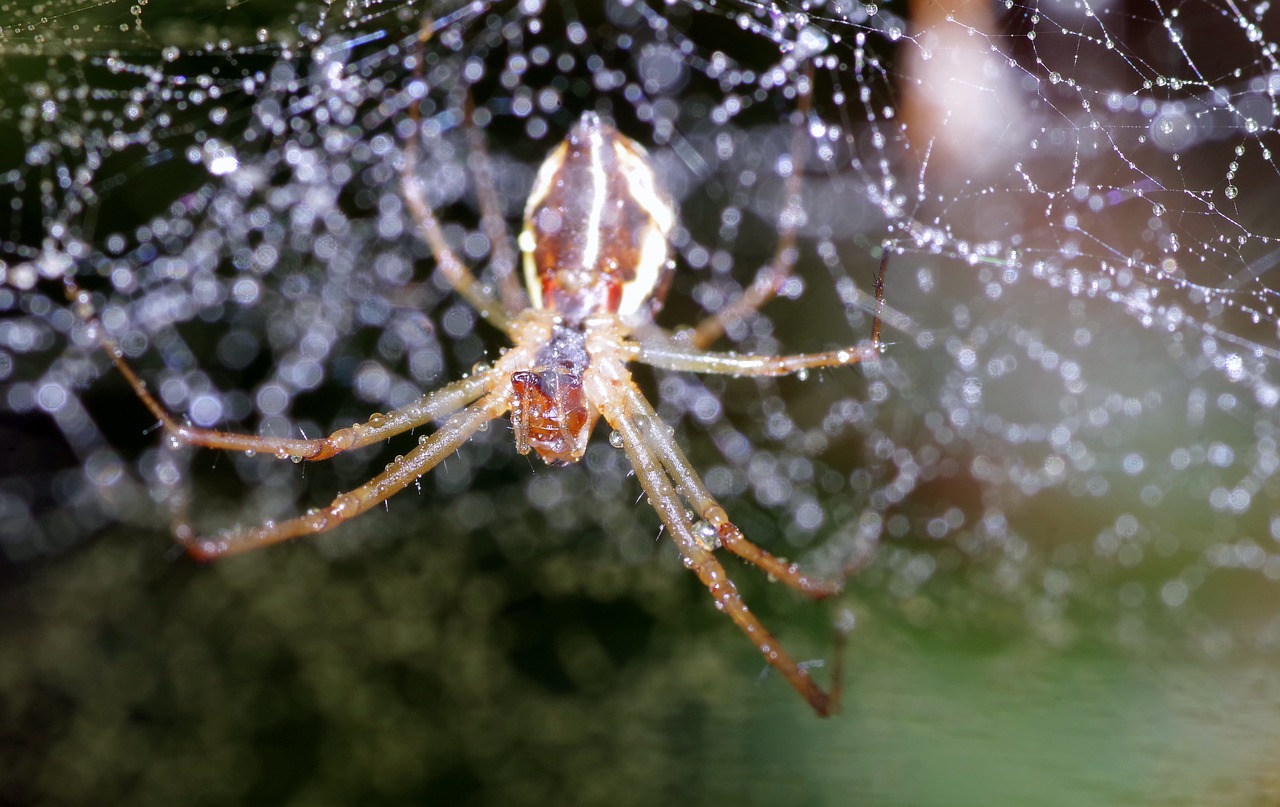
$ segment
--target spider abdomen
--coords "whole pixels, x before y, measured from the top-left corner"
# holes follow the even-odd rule
[[[667,242],[676,217],[674,204],[661,186],[644,148],[592,113],[586,113],[544,161],[529,197],[519,244],[524,256],[526,283],[534,308],[547,310],[575,324],[595,315],[636,313],[648,305],[655,309],[672,267]]]

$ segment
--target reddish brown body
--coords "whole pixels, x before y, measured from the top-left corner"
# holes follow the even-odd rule
[[[542,164],[526,207],[525,222],[519,241],[524,257],[526,283],[534,308],[553,316],[552,338],[537,354],[535,369],[512,373],[512,417],[517,449],[522,454],[532,449],[548,464],[566,464],[581,460],[598,413],[583,394],[583,375],[591,363],[584,333],[590,317],[650,315],[660,306],[662,291],[673,267],[668,250],[668,237],[677,215],[667,194],[658,185],[644,149],[590,112],[585,114]]]
[[[545,462],[552,465],[573,463],[582,457],[598,414],[588,403],[583,391],[583,375],[590,362],[585,346],[585,335],[582,330],[555,325],[551,342],[540,350],[536,358],[537,369],[517,371],[510,376],[514,397],[512,419],[518,453],[524,454],[533,448]]]
[[[644,149],[593,114],[587,112],[543,163],[527,204],[520,246],[524,254],[526,282],[535,309],[550,310],[570,326],[577,326],[590,316],[604,314],[631,315],[648,306],[650,314],[661,304],[659,292],[673,268],[667,242],[677,214],[667,194],[659,188]]]

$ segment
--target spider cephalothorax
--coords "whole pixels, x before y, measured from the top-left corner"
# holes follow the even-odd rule
[[[528,306],[508,272],[497,274],[500,297],[487,290],[455,253],[421,191],[416,138],[405,144],[402,189],[421,236],[430,247],[439,272],[489,323],[505,332],[513,344],[494,364],[398,410],[318,439],[271,438],[187,426],[169,414],[147,389],[97,323],[88,296],[68,279],[68,292],[82,317],[98,329],[98,340],[138,395],[174,440],[193,445],[315,461],[440,421],[439,428],[369,482],[302,516],[204,537],[182,523],[176,536],[192,555],[205,561],[333,528],[391,497],[458,450],[488,422],[510,412],[517,451],[533,451],[553,465],[581,459],[594,423],[602,416],[617,435],[640,484],[686,561],[723,609],[820,715],[835,709],[838,693],[826,694],[749,611],[713,553],[718,544],[795,589],[816,599],[839,591],[840,582],[817,579],[749,542],[708,490],[633,379],[626,364],[639,361],[662,369],[736,375],[781,375],[811,368],[849,365],[878,354],[879,317],[869,346],[785,357],[705,352],[727,319],[749,314],[770,298],[794,261],[794,234],[784,225],[776,254],[745,293],[696,328],[675,336],[652,323],[672,266],[667,242],[677,216],[643,148],[589,111],[548,156],[531,191],[519,244],[524,257]],[[479,198],[494,247],[495,267],[510,266],[510,247],[494,192],[485,183],[492,177],[481,136],[469,127]],[[799,206],[798,177],[794,171],[787,184],[787,209]]]
[[[513,429],[518,453],[525,454],[532,448],[548,464],[564,464],[579,461],[585,452],[590,432],[599,414],[590,404],[583,393],[583,376],[591,361],[586,346],[586,333],[583,329],[553,322],[550,339],[538,352],[532,369],[515,371],[511,376]]]

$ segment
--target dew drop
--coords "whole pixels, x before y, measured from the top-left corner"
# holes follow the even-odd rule
[[[693,532],[695,537],[702,546],[709,551],[717,549],[721,546],[721,542],[718,532],[714,526],[707,520],[700,519],[693,523]]]

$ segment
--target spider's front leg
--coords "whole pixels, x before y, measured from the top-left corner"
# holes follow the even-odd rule
[[[730,519],[726,511],[711,494],[673,437],[673,432],[659,417],[637,387],[631,383],[626,385],[627,402],[648,444],[655,453],[680,494],[694,509],[698,516],[713,528],[720,543],[730,552],[763,570],[773,578],[814,599],[822,599],[839,593],[843,588],[843,577],[832,579],[817,577],[803,571],[799,564],[788,562],[770,553],[749,540]]]
[[[726,612],[766,658],[809,703],[820,716],[830,715],[838,709],[840,689],[840,668],[837,662],[832,692],[826,692],[812,679],[807,670],[785,651],[759,620],[748,608],[724,569],[695,530],[679,493],[652,442],[652,436],[640,424],[628,401],[629,376],[619,362],[604,359],[586,378],[587,395],[609,423],[622,437],[623,447],[650,502],[674,538],[687,566],[693,570],[711,593],[718,608]]]
[[[372,444],[447,416],[492,390],[502,375],[491,369],[475,374],[442,388],[396,411],[371,417],[368,421],[335,431],[327,437],[312,439],[275,438],[190,426],[173,416],[151,392],[123,356],[123,351],[106,335],[87,294],[71,278],[64,279],[65,290],[78,315],[93,331],[93,337],[131,387],[136,395],[172,438],[183,444],[213,449],[248,452],[288,459],[314,461],[328,459],[340,453]]]
[[[324,531],[371,507],[418,478],[460,445],[483,423],[504,413],[507,407],[506,395],[492,392],[506,374],[492,368],[457,381],[391,413],[374,415],[367,420],[318,439],[273,438],[190,426],[179,421],[152,394],[105,332],[95,313],[88,294],[67,277],[64,288],[79,317],[92,329],[94,339],[172,440],[182,444],[222,450],[247,451],[273,457],[313,461],[327,459],[345,451],[369,445],[451,415],[485,395],[485,400],[456,415],[404,459],[364,486],[339,497],[327,508],[282,522],[272,522],[253,528],[236,530],[213,539],[199,538],[186,520],[182,503],[175,506],[173,530],[175,538],[196,558],[206,560],[282,541],[294,537]]]
[[[209,560],[258,548],[298,537],[327,531],[381,503],[431,470],[441,461],[456,451],[486,423],[503,415],[509,406],[503,393],[493,393],[456,414],[405,456],[388,465],[385,471],[364,485],[336,497],[327,507],[314,509],[301,516],[278,522],[268,522],[260,526],[232,531],[213,538],[192,538],[183,542],[189,553],[201,560]]]

